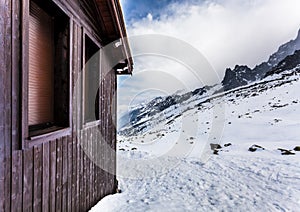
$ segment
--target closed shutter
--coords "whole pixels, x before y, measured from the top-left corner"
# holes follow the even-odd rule
[[[35,125],[47,123],[54,121],[54,53],[53,23],[52,18],[35,4],[31,1],[30,9],[29,32],[29,81],[28,100],[29,104],[28,113],[28,119],[29,125]]]

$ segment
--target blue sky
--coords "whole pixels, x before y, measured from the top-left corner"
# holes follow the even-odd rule
[[[154,18],[159,18],[160,14],[160,13],[163,9],[169,5],[174,3],[183,2],[182,0],[132,0],[121,0],[122,6],[123,6],[123,10],[125,14],[125,18],[127,23],[131,23],[135,20],[141,19],[147,16],[149,13],[153,15]]]
[[[245,65],[252,67],[268,59],[269,55],[276,51],[280,45],[296,37],[297,32],[300,27],[300,0],[120,0],[127,26],[127,33],[129,37],[135,36],[157,34],[169,36],[187,43],[199,51],[207,60],[211,65],[219,77],[212,77],[210,81],[205,84],[211,84],[219,83],[223,76],[227,67],[233,68],[236,64]],[[134,58],[134,73],[132,77],[119,78],[119,112],[127,111],[128,105],[149,100],[157,95],[157,90],[161,89],[161,85],[165,83],[164,78],[145,73],[165,73],[190,86],[188,89],[193,89],[204,85],[200,83],[191,83],[192,79],[189,75],[189,70],[173,61],[167,60],[162,57],[145,57]],[[183,88],[174,86],[173,90],[164,91],[160,90],[162,94],[171,94]],[[212,75],[209,72],[205,73],[205,70],[199,70],[205,75]],[[145,43],[145,47],[153,44]],[[155,91],[151,96],[151,90]]]

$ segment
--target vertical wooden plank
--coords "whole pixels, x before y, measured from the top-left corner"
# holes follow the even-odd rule
[[[83,170],[84,168],[83,175],[84,176],[83,179],[84,179],[83,186],[83,190],[84,200],[83,198],[84,204],[84,210],[87,210],[88,206],[88,202],[87,187],[87,173],[88,169],[87,162],[87,158],[85,152],[86,151],[82,151],[83,157],[83,163],[84,165]],[[84,148],[86,148],[87,142],[87,130],[84,130],[84,137],[82,143],[83,141]]]
[[[104,129],[105,141],[104,141],[106,146],[110,145],[109,144],[108,131],[108,117],[109,113],[108,109],[109,103],[109,96],[108,98],[109,93],[108,88],[109,88],[108,79],[109,81],[108,76],[107,70],[106,68],[105,85],[105,102],[106,100],[105,109],[105,118],[104,116],[105,124]],[[105,175],[105,182],[104,195],[108,194],[107,193],[107,189],[109,185],[107,175],[107,167],[109,160],[107,153],[107,149],[106,148],[102,151],[104,151]]]
[[[29,0],[22,0],[22,28],[21,26],[22,34],[22,51],[21,62],[22,66],[21,71],[21,79],[22,85],[21,100],[22,107],[21,108],[21,133],[22,141],[23,141],[21,145],[23,149],[27,147],[28,147],[28,142],[24,142],[24,140],[22,139],[28,138],[28,85],[28,81],[29,59]]]
[[[110,135],[109,131],[110,131],[109,121],[110,117],[109,118],[110,113],[109,109],[110,105],[110,92],[109,88],[110,88],[109,82],[110,84],[109,72],[107,75],[106,88],[107,86],[106,93],[106,100],[108,103],[106,106],[106,141],[107,147],[109,147],[111,142],[110,139],[109,135]],[[111,161],[110,162],[109,152],[107,148],[103,151],[105,151],[106,173],[106,180],[105,184],[106,190],[105,194],[106,196],[109,192],[110,183],[109,180],[109,174],[108,172]]]
[[[88,209],[90,209],[92,205],[92,182],[91,184],[92,176],[92,161],[90,156],[91,156],[92,145],[93,133],[94,133],[93,130],[95,128],[91,128],[89,129],[88,140],[88,156],[87,154],[88,162]]]
[[[12,195],[11,199],[12,203],[11,208],[12,211],[22,211],[22,180],[23,182],[22,175],[23,177],[22,168],[22,151],[15,151],[12,158]]]
[[[73,162],[72,158],[73,154],[72,141],[72,136],[69,136],[68,139],[68,159],[67,164],[68,168],[67,185],[67,211],[71,212],[72,210],[72,206],[71,208],[72,202],[72,184],[73,170],[73,166],[72,162]]]
[[[33,171],[34,175],[33,192],[33,211],[42,211],[42,145],[40,145],[33,148],[34,154],[34,158],[33,165],[34,169]],[[24,167],[25,169],[27,168],[25,167]]]
[[[117,173],[117,141],[118,143],[117,136],[117,118],[118,120],[117,113],[117,98],[118,94],[117,91],[118,93],[117,86],[117,77],[115,73],[114,75],[114,88],[115,96],[114,94],[115,102],[115,106],[114,110],[115,116],[115,121],[116,127],[114,131],[114,155],[115,163],[114,161],[115,178],[114,176],[115,180],[115,188],[118,189],[118,185],[117,176],[116,177]]]
[[[114,132],[116,128],[115,129],[114,117],[115,113],[114,112],[114,75],[115,71],[113,70],[111,70],[110,75],[110,81],[111,95],[110,100],[111,98],[110,115],[110,124],[111,126],[110,135],[111,142],[110,149],[111,147],[110,152],[111,163],[110,167],[111,186],[111,190],[113,193],[116,189],[115,187],[114,174],[114,169],[115,171],[114,164],[115,160],[114,159],[114,154],[115,154],[113,150],[114,148]]]
[[[62,139],[57,139],[56,144],[56,197],[55,201],[56,207],[56,211],[62,211],[62,170],[63,172],[62,168],[63,164],[62,163]]]
[[[113,109],[114,117],[114,123],[115,129],[113,131],[113,150],[114,156],[113,154],[114,160],[114,187],[115,192],[117,192],[118,186],[118,182],[116,177],[117,173],[116,174],[117,160],[117,117],[118,119],[117,114],[117,77],[115,71],[113,74],[113,82],[114,100],[114,111]]]
[[[79,193],[80,205],[80,211],[83,210],[84,203],[83,192],[84,181],[83,176],[83,169],[84,165],[83,164],[83,160],[82,147],[81,145],[83,137],[83,131],[80,131],[79,136],[78,147],[79,163],[79,187],[78,185]]]
[[[87,209],[90,209],[91,201],[91,197],[90,193],[91,189],[90,186],[91,188],[90,182],[91,166],[91,162],[89,154],[90,154],[91,143],[92,133],[92,128],[89,128],[87,132],[87,154],[86,152],[87,160]]]
[[[76,139],[76,135],[73,134],[72,145],[72,179],[71,196],[71,211],[75,211],[76,209],[77,191],[77,186],[76,188],[77,182],[76,184],[77,178],[77,156]]]
[[[97,190],[98,196],[97,194],[98,199],[101,199],[101,167],[102,169],[101,162],[101,149],[102,135],[99,129],[98,136],[99,134],[98,138],[98,142],[97,155],[98,153],[97,157],[98,163],[97,161],[98,166],[97,179],[98,177],[97,186]],[[101,125],[100,126],[101,128]]]
[[[11,114],[12,110],[11,106],[11,66],[12,48],[11,44],[12,38],[12,24],[11,19],[12,5],[10,0],[1,0],[0,11],[1,15],[0,22],[0,90],[1,88],[0,97],[0,109],[1,113],[0,126],[0,134],[1,138],[0,151],[0,160],[1,164],[0,171],[0,211],[10,211],[11,209],[11,146]]]
[[[94,201],[93,204],[95,204],[99,201],[97,195],[97,177],[98,169],[97,156],[98,140],[98,126],[95,130],[95,135],[94,139],[95,139],[93,143],[94,143],[93,150],[94,167],[93,180],[93,197]]]
[[[101,168],[102,166],[101,173],[101,188],[100,186],[101,192],[101,198],[105,197],[104,196],[105,190],[105,172],[104,168],[105,164],[105,149],[103,148],[105,145],[105,139],[104,128],[103,130],[103,134],[101,153]],[[103,129],[105,126],[105,119],[103,122]],[[104,116],[103,117],[104,119]]]
[[[92,128],[90,128],[89,134],[90,132],[89,139],[89,146],[88,150],[89,150],[88,158],[89,164],[88,163],[89,167],[88,181],[89,187],[88,185],[89,201],[89,208],[93,207],[92,206],[92,189],[93,191],[92,186],[92,164],[93,162],[91,157],[92,143],[94,132],[94,127]]]
[[[33,149],[28,149],[30,150],[24,150],[23,157],[23,202],[23,210],[26,211],[33,211],[33,167]]]
[[[101,140],[102,138],[101,133],[99,128],[98,135],[98,139],[97,156],[97,162],[98,166],[97,175],[97,198],[100,199],[101,199],[101,167],[102,169],[101,164]],[[100,126],[101,128],[101,123]]]
[[[82,201],[78,201],[83,199],[81,198],[83,181],[82,176],[82,160],[81,141],[82,137],[81,132],[80,130],[77,131],[77,154],[78,158],[77,163],[78,170],[77,171],[77,195],[78,193],[77,200],[77,207],[78,211],[80,211],[82,207]],[[82,46],[82,29],[81,27],[77,25],[77,33],[76,31],[77,37],[77,55],[76,59],[77,63],[77,68],[76,70],[79,76],[82,66],[81,60]],[[80,121],[81,115],[81,100],[79,96],[78,95],[77,102],[77,108],[76,106],[77,111],[76,116],[79,120],[77,122],[77,126],[79,126],[75,129],[81,129],[81,119]]]
[[[81,130],[80,139],[80,172],[80,177],[81,179],[80,184],[80,188],[81,210],[85,210],[85,197],[86,199],[85,192],[85,177],[84,172],[87,170],[83,167],[85,167],[84,153],[83,149],[83,145],[85,137],[84,132],[85,131]]]
[[[96,161],[97,165],[96,174],[97,179],[96,188],[96,197],[98,201],[100,198],[100,179],[99,181],[100,174],[99,153],[101,152],[99,152],[101,140],[101,136],[102,118],[102,74],[103,52],[104,51],[100,50],[100,71],[99,78],[100,76],[99,85],[99,115],[100,123],[97,130],[97,149],[96,147],[97,154]]]
[[[73,75],[73,71],[72,73],[73,67],[73,17],[71,16],[69,20],[69,39],[68,43],[69,47],[69,81],[70,79],[69,86],[69,125],[71,126],[72,130],[72,136],[71,136],[69,141],[70,145],[70,150],[68,162],[69,165],[68,170],[69,174],[68,187],[68,198],[69,196],[68,203],[68,211],[72,211],[72,196],[73,176],[73,167],[72,169],[73,163],[73,159],[72,161],[73,153],[73,139],[72,141],[73,135],[73,129],[74,131],[73,124]]]
[[[4,91],[7,72],[6,70],[5,57],[6,52],[5,49],[6,35],[5,31],[7,23],[5,21],[4,17],[2,18],[1,16],[0,21],[0,74],[0,90]],[[0,211],[4,211],[5,209],[5,194],[5,182],[5,154],[6,156],[5,149],[5,143],[3,139],[3,142],[0,142],[0,196]],[[5,109],[6,109],[5,92],[0,92],[0,109],[1,117],[4,117]],[[0,137],[4,139],[6,136],[6,127],[5,119],[1,118],[0,121]],[[5,3],[0,4],[0,14],[5,14]]]
[[[110,145],[109,144],[108,135],[108,113],[109,115],[108,106],[108,100],[109,102],[108,93],[108,74],[105,75],[105,94],[104,98],[106,102],[107,101],[105,105],[105,111],[104,118],[105,122],[104,129],[104,136],[105,140],[104,141],[106,146]],[[105,174],[104,189],[104,195],[108,194],[107,193],[108,183],[108,179],[107,170],[106,172],[109,163],[109,159],[107,153],[107,148],[103,149],[104,153],[104,159],[103,157],[105,170],[104,176]],[[107,71],[108,66],[106,69],[106,73],[107,73],[108,69]]]
[[[94,177],[94,151],[93,153],[94,149],[95,135],[97,128],[98,127],[94,127],[92,130],[92,140],[90,142],[90,157],[91,161],[90,166],[90,206],[91,208],[94,204],[94,181],[93,183]]]
[[[70,46],[72,50],[70,53],[71,53],[72,63],[72,90],[73,94],[72,107],[72,120],[73,137],[72,144],[73,152],[72,150],[73,156],[72,155],[73,160],[72,183],[72,204],[71,206],[73,211],[76,211],[76,208],[78,208],[76,204],[77,198],[77,171],[78,173],[77,166],[77,150],[76,146],[77,138],[77,112],[76,114],[77,108],[77,101],[76,96],[75,85],[77,82],[77,69],[78,71],[77,64],[77,25],[75,24],[73,19],[71,17],[71,26],[70,30],[71,30]]]
[[[78,155],[78,165],[80,169],[77,176],[81,179],[79,181],[78,179],[78,183],[77,187],[79,196],[78,200],[83,200],[82,196],[79,195],[82,195],[83,187],[83,158],[81,145],[82,141],[82,135],[81,131],[77,131],[77,135],[79,139],[79,141],[77,141]],[[79,25],[77,28],[78,39],[77,40],[78,44],[77,55],[78,74],[80,75],[82,71],[82,52],[83,32],[81,27]],[[81,103],[81,98],[79,97],[78,96],[77,103],[78,104],[77,109],[78,109],[77,114],[78,119],[79,119],[77,123],[78,125],[78,129],[80,128],[81,130],[81,110],[82,112]],[[79,212],[83,207],[83,201],[78,201],[79,208]],[[80,89],[82,90],[82,86]]]
[[[87,134],[87,129],[84,129],[84,141],[83,139],[84,145],[83,152],[84,168],[84,207],[86,211],[88,207],[88,200],[87,189],[88,191],[87,185],[88,187],[87,183],[88,169],[87,162],[88,164],[87,157],[85,151],[87,143],[87,138],[88,132]]]
[[[74,22],[74,51],[73,50],[74,57],[73,64],[74,81],[74,85],[76,85],[74,92],[76,95],[73,103],[74,105],[73,124],[73,128],[76,135],[77,142],[76,143],[77,158],[76,183],[76,197],[77,201],[75,201],[75,207],[77,211],[84,211],[83,204],[84,200],[83,191],[83,164],[81,144],[82,136],[81,127],[82,129],[81,122],[82,115],[81,110],[81,89],[82,91],[81,82],[77,81],[81,79],[79,77],[82,73],[82,56],[81,58],[82,52],[82,28],[78,24]]]
[[[56,197],[56,149],[57,149],[56,145],[56,141],[55,140],[50,142],[50,174],[49,172],[50,178],[49,199],[49,206],[50,212],[55,212],[56,210],[56,201],[55,203]]]
[[[68,142],[67,137],[64,137],[62,140],[62,198],[62,211],[67,211],[67,195],[68,171],[68,167],[67,163],[68,157]]]
[[[20,148],[20,139],[19,141],[20,135],[19,136],[20,129],[19,131],[20,123],[19,125],[20,115],[19,113],[20,109],[20,73],[20,66],[21,48],[20,25],[21,17],[20,10],[21,12],[20,3],[22,1],[12,1],[12,35],[14,35],[12,39],[12,95],[12,150],[19,150]]]
[[[42,157],[43,162],[42,171],[42,183],[43,181],[42,188],[42,210],[45,211],[49,211],[49,207],[50,191],[50,177],[51,173],[50,166],[50,142],[47,142],[43,144],[43,159]]]
[[[89,147],[89,143],[90,131],[91,130],[87,129],[85,131],[85,146],[86,144],[84,153],[85,159],[85,164],[86,168],[85,173],[85,193],[86,199],[85,197],[86,203],[85,201],[86,206],[86,210],[88,210],[89,206],[89,161],[90,163],[87,153]]]
[[[108,170],[108,183],[107,181],[108,189],[108,193],[111,193],[112,191],[112,177],[111,171],[112,173],[112,167],[111,167],[113,162],[112,159],[111,149],[110,149],[112,146],[112,134],[111,134],[113,129],[112,122],[112,113],[111,109],[112,103],[112,86],[111,82],[112,74],[112,70],[110,70],[108,74],[108,103],[109,101],[108,108],[108,115],[107,119],[108,125],[107,131],[108,141],[108,149],[106,149],[107,153],[108,161],[107,172]]]
[[[86,153],[86,152],[88,145],[89,133],[88,129],[85,129],[85,141],[84,139],[85,145],[84,157],[85,163],[85,172],[84,170],[85,174],[85,208],[87,211],[89,204],[89,190],[88,188],[89,184],[88,186],[89,172],[89,161],[88,161],[89,159]]]
[[[103,179],[103,159],[102,161],[103,155],[103,149],[100,147],[103,147],[104,139],[104,114],[105,110],[104,105],[104,77],[105,61],[106,61],[105,57],[104,52],[102,52],[101,57],[101,88],[99,93],[101,94],[100,97],[100,112],[101,110],[100,117],[101,121],[100,126],[100,131],[99,129],[100,134],[100,138],[99,142],[100,142],[99,154],[99,158],[98,158],[101,169],[99,169],[99,176],[98,174],[99,180],[98,188],[99,192],[99,199],[102,198],[103,194],[103,185],[102,187]]]
[[[105,109],[104,98],[104,75],[102,79],[101,90],[101,97],[102,95],[101,102],[101,112],[102,110],[101,117],[101,130],[100,128],[101,137],[100,141],[99,158],[100,162],[99,162],[101,169],[99,170],[100,172],[99,177],[100,183],[99,181],[99,186],[100,198],[103,198],[104,194],[104,173],[104,148],[105,137],[104,132],[105,122],[104,117],[105,119],[104,113]],[[103,64],[104,62],[106,60],[103,60]],[[102,73],[103,75],[103,72]]]
[[[106,169],[107,171],[107,166],[108,162],[107,153],[106,149],[103,149],[104,157],[103,159],[105,171],[104,169],[104,190],[104,197],[107,193],[107,186],[108,188],[107,179],[107,174]],[[104,138],[105,146],[109,145],[108,144],[107,130],[108,126],[108,121],[107,117],[108,113],[108,104],[109,103],[105,102],[105,106],[104,121]],[[107,91],[108,93],[107,85],[107,81],[108,79],[107,74],[105,76],[105,86],[104,97],[104,101],[106,101],[108,100]],[[109,67],[106,67],[105,73],[107,73],[107,68]]]
[[[115,191],[114,170],[114,152],[113,150],[114,146],[114,142],[113,133],[115,130],[114,120],[113,119],[115,114],[114,113],[114,99],[113,101],[114,95],[113,97],[114,91],[114,86],[113,79],[115,71],[111,70],[110,79],[111,96],[110,97],[111,101],[110,112],[110,126],[111,124],[110,137],[111,142],[110,149],[110,153],[111,163],[110,167],[111,187],[111,192],[114,193]]]
[[[112,132],[114,129],[112,118],[113,117],[112,108],[112,103],[113,105],[112,98],[113,98],[112,93],[113,95],[112,79],[113,75],[112,77],[113,72],[111,69],[110,72],[109,77],[110,75],[109,82],[109,89],[110,87],[109,95],[109,99],[110,103],[109,108],[109,127],[108,131],[109,135],[109,139],[110,145],[109,144],[110,149],[108,150],[108,154],[110,159],[109,160],[109,168],[110,186],[110,190],[109,192],[110,194],[113,193],[113,184],[114,186],[113,177],[113,156],[112,152],[113,144]]]
[[[100,200],[101,196],[100,184],[101,182],[101,167],[100,163],[101,159],[100,161],[101,153],[101,138],[100,129],[98,132],[98,137],[97,154],[97,199]],[[100,126],[101,128],[101,125]]]
[[[79,203],[80,207],[80,211],[86,210],[85,209],[85,196],[84,190],[85,186],[84,171],[84,156],[82,148],[82,146],[81,146],[83,142],[84,137],[84,133],[82,130],[80,133],[80,145],[78,146],[79,150],[80,158],[80,174],[79,179],[80,179],[79,183],[80,195],[79,199],[80,201]]]
[[[73,53],[73,33],[73,17],[71,16],[69,20],[69,31],[68,29],[69,39],[68,43],[69,63],[68,65],[69,69],[69,109],[68,107],[69,111],[69,126],[73,128],[73,108],[75,108],[73,104],[73,99],[74,95],[73,86],[74,81],[73,74],[73,60],[74,62]]]

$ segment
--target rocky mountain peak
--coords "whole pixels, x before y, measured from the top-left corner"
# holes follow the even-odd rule
[[[252,70],[245,66],[236,65],[234,69],[226,69],[225,76],[222,82],[225,91],[242,86],[255,81],[260,80],[265,77],[268,72],[273,70],[278,64],[288,56],[294,54],[296,50],[300,50],[300,28],[298,34],[296,38],[280,46],[277,52],[276,52],[269,57],[269,60],[258,65]]]
[[[251,81],[253,77],[253,73],[251,69],[248,66],[244,65],[236,65],[234,69],[232,71],[230,68],[226,69],[225,76],[222,82],[222,84],[224,88],[225,91],[241,86],[246,85]]]
[[[300,50],[298,50],[292,55],[287,56],[284,60],[283,60],[275,67],[271,70],[267,72],[265,77],[270,76],[268,75],[278,74],[284,71],[293,69],[297,67],[299,67],[300,61]]]

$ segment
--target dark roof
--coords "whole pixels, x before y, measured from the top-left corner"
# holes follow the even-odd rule
[[[124,74],[130,74],[132,73],[133,65],[133,61],[131,57],[131,53],[129,45],[127,41],[127,34],[123,15],[122,11],[121,6],[118,0],[95,0],[96,3],[98,7],[102,21],[102,25],[104,28],[105,33],[108,40],[110,42],[114,41],[121,38],[123,38],[126,40],[123,43],[122,53],[126,59],[120,64],[126,64],[127,70],[121,73]]]

